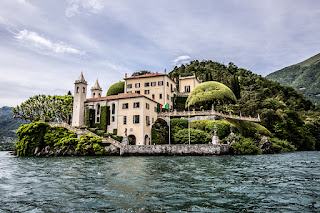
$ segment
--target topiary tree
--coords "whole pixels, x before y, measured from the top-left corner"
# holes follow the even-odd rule
[[[185,107],[187,108],[189,103],[190,106],[199,107],[200,109],[200,106],[207,108],[211,108],[212,104],[225,103],[233,103],[237,100],[232,90],[225,85],[221,83],[215,81],[211,81],[209,82],[205,82],[200,84],[193,89],[190,94],[186,102]]]
[[[119,82],[114,84],[108,89],[107,96],[116,95],[122,93],[124,93],[124,88],[125,82]]]

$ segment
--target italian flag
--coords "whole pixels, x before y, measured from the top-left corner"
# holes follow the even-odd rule
[[[164,105],[160,105],[160,109],[164,109],[162,108],[167,109],[169,108],[169,104],[168,103]]]

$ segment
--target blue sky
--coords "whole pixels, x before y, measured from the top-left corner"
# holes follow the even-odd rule
[[[149,70],[155,72],[171,71],[175,66],[193,60],[209,60],[218,61],[226,64],[230,62],[264,76],[279,69],[302,61],[320,52],[320,0],[228,0],[224,1],[212,0],[118,0],[112,1],[96,0],[0,0],[0,106],[15,106],[37,94],[65,95],[70,89],[73,93],[74,81],[82,71],[91,88],[97,78],[105,93],[112,84],[123,79],[124,74],[142,70]]]

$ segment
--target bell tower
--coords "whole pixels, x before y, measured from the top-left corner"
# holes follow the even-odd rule
[[[82,71],[78,79],[78,80],[75,81],[75,87],[74,94],[73,107],[72,126],[85,126],[85,109],[84,102],[86,101],[87,87],[87,83],[84,78]]]
[[[97,98],[101,97],[102,92],[102,88],[100,86],[98,82],[98,79],[97,79],[94,85],[91,89],[91,98]]]

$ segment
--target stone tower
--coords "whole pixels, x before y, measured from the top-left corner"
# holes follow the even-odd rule
[[[82,73],[82,71],[78,79],[79,80],[76,80],[74,84],[75,84],[74,96],[73,107],[72,126],[85,126],[85,109],[84,102],[86,101],[87,87],[87,82],[86,82]]]
[[[100,86],[98,82],[98,81],[97,79],[94,85],[91,89],[91,98],[96,98],[101,97],[102,92],[102,88]]]

